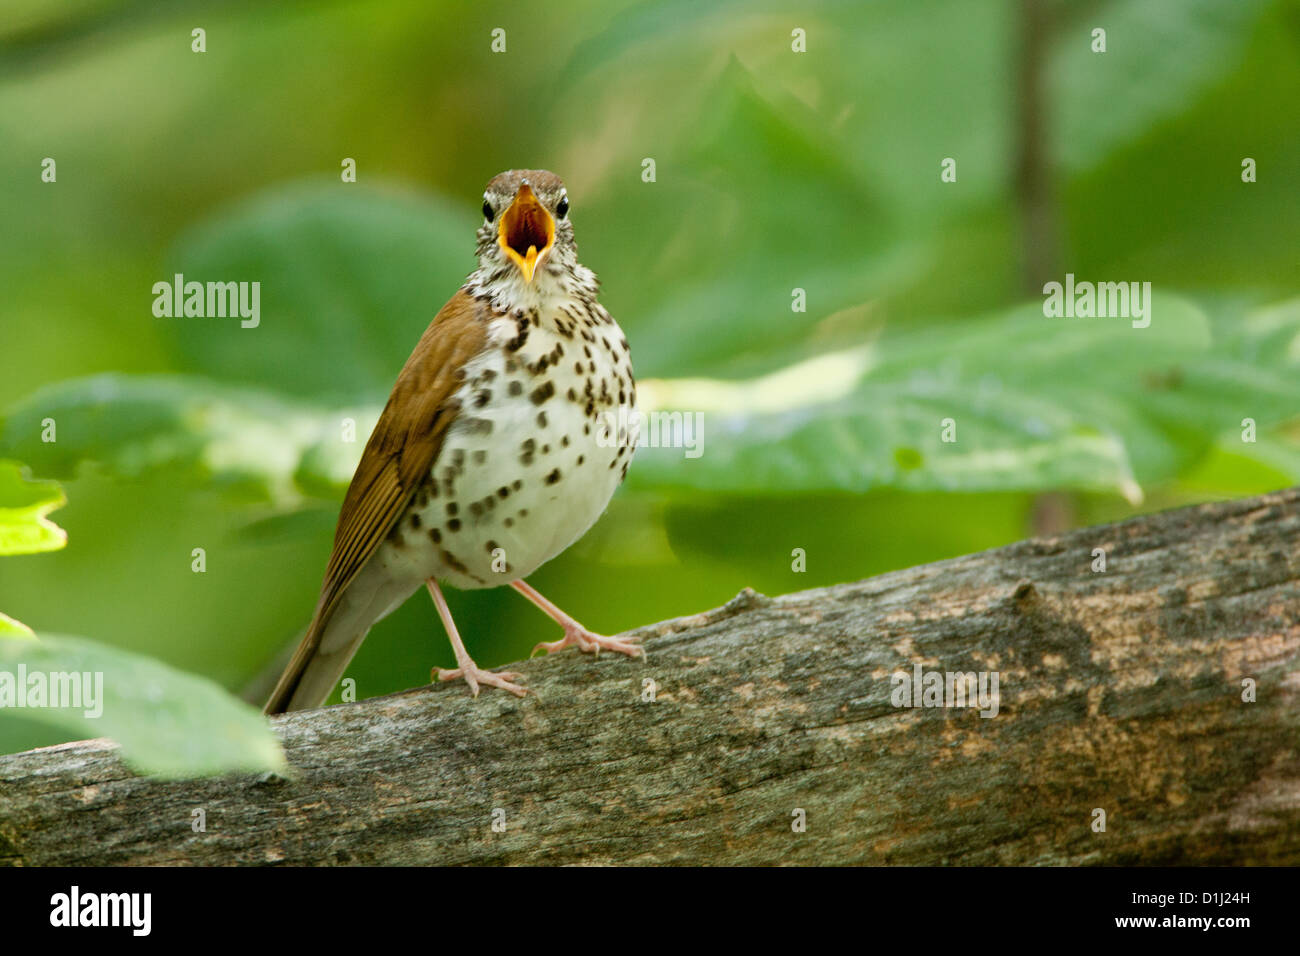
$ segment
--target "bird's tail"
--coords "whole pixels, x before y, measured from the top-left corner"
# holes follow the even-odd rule
[[[324,703],[344,672],[369,630],[370,622],[349,621],[336,615],[323,623],[313,622],[280,678],[263,711],[269,715],[319,707]]]
[[[403,603],[423,581],[417,577],[392,575],[387,568],[380,567],[363,572],[344,592],[333,606],[318,604],[311,623],[264,708],[264,713],[269,715],[320,707],[327,699],[373,625]]]

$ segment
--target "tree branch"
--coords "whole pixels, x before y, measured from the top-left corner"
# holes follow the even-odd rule
[[[1300,851],[1300,488],[1259,497],[1173,511],[775,599],[746,591],[720,609],[643,628],[649,662],[569,653],[518,665],[541,699],[487,692],[476,701],[451,684],[277,719],[295,779],[235,777],[168,783],[132,776],[106,741],[88,741],[0,758],[0,861],[18,864],[349,864],[506,863],[1297,864]],[[894,707],[892,674],[924,670],[999,674],[998,715],[986,719],[971,707]],[[1257,703],[1243,702],[1244,678],[1257,682]],[[206,832],[192,832],[192,810],[205,810]],[[1106,571],[1093,571],[1095,547],[1106,550]],[[646,678],[658,686],[653,702],[642,698]],[[806,811],[806,832],[795,832],[796,810]],[[1105,811],[1105,832],[1094,832],[1097,809]],[[504,812],[504,833],[492,830],[497,809]]]

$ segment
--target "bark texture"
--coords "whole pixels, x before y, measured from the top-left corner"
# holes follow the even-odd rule
[[[0,758],[0,862],[22,865],[67,864],[1297,864],[1300,854],[1300,488],[1269,495],[1166,512],[775,599],[747,591],[719,609],[642,628],[649,661],[571,653],[515,665],[541,699],[487,692],[474,702],[456,685],[275,718],[295,776],[160,782],[131,775],[106,741],[88,741]],[[987,719],[971,707],[894,707],[895,672],[997,672],[999,713]],[[207,832],[190,829],[193,809],[206,810]],[[1105,550],[1106,571],[1093,571],[1097,548]]]

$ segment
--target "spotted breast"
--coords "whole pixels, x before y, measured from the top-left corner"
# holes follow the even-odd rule
[[[420,581],[431,576],[463,589],[494,587],[528,575],[582,536],[600,516],[627,472],[635,442],[635,386],[627,340],[612,317],[598,303],[575,300],[547,313],[536,307],[491,319],[485,349],[464,367],[464,383],[455,394],[460,410],[428,475],[376,558],[390,568],[410,567]]]

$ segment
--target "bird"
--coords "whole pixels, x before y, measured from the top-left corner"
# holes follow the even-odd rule
[[[454,650],[457,667],[430,672],[439,681],[463,680],[475,698],[483,685],[524,697],[528,692],[517,673],[480,669],[466,650],[439,585],[471,590],[509,585],[562,626],[562,638],[533,647],[551,653],[572,647],[597,655],[601,650],[645,656],[638,641],[594,634],[523,580],[578,539],[595,523],[626,476],[640,433],[629,341],[598,299],[599,279],[578,261],[568,192],[561,178],[546,170],[518,169],[500,173],[487,183],[476,241],[477,266],[429,324],[400,372],[345,494],[317,604],[306,632],[263,709],[267,715],[316,708],[324,703],[373,625],[425,585]]]

